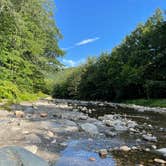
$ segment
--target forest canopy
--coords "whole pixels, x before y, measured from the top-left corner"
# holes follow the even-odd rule
[[[58,42],[62,37],[60,32],[55,23],[53,12],[54,10],[54,5],[52,0],[1,0],[0,3],[0,99],[6,98],[9,99],[16,98],[14,99],[24,98],[24,94],[42,92],[47,92],[47,89],[45,81],[45,71],[56,71],[59,67],[60,63],[58,62],[56,58],[63,55],[65,53],[58,47]]]
[[[70,69],[64,70],[65,76],[60,80],[55,80],[55,85],[53,93],[53,97],[64,98],[78,99],[91,100],[122,100],[126,99],[149,98],[166,98],[166,21],[163,12],[159,9],[157,9],[153,16],[152,16],[143,24],[139,24],[133,32],[126,37],[118,46],[113,49],[111,53],[107,52],[102,53],[98,58],[89,58],[86,64],[80,66],[73,69],[73,67],[69,73]],[[60,71],[59,75],[63,73]]]

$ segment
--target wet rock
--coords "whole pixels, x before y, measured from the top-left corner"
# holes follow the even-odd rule
[[[137,130],[133,128],[129,128],[129,131],[135,133],[137,132]]]
[[[33,108],[34,107],[28,106],[30,107],[25,107],[24,110],[24,112],[31,114],[33,114],[35,112]]]
[[[106,158],[108,153],[106,149],[101,149],[99,152],[100,157],[102,158]]]
[[[74,122],[70,120],[64,119],[66,120],[61,120],[61,124],[62,123],[67,126],[76,126],[78,125]]]
[[[135,128],[137,125],[138,124],[134,121],[128,120],[127,123],[127,127],[130,128]]]
[[[160,148],[162,149],[157,149],[157,152],[161,153],[165,158],[166,156],[166,148]]]
[[[114,137],[118,134],[117,133],[110,131],[105,131],[105,135],[109,137]]]
[[[131,150],[132,149],[127,146],[121,146],[120,149],[122,151],[127,152]]]
[[[166,164],[166,161],[161,159],[156,159],[158,158],[154,159],[155,162],[161,164]]]
[[[68,144],[65,142],[59,144],[62,145],[60,146],[66,147]]]
[[[141,139],[137,138],[139,139],[136,139],[136,142],[139,142],[137,143],[141,142]]]
[[[40,144],[42,142],[40,138],[40,137],[35,134],[28,134],[30,135],[26,135],[25,138],[26,142],[29,143],[36,144]]]
[[[46,113],[40,113],[40,117],[45,118],[49,115]]]
[[[23,118],[25,115],[26,114],[22,111],[15,111],[14,114],[17,118]]]
[[[152,134],[147,134],[149,135],[144,135],[142,136],[144,140],[152,142],[157,142],[157,138],[156,137],[151,135]]]
[[[114,126],[115,130],[120,131],[127,131],[128,129],[125,125],[125,124],[120,122],[119,120],[118,122],[116,122]]]
[[[3,166],[38,166],[36,165],[44,166],[48,166],[48,163],[46,161],[30,152],[25,149],[15,146],[11,146],[13,147],[5,147],[0,149],[0,165]]]
[[[80,120],[87,120],[88,118],[89,117],[85,115],[81,115],[83,116],[80,116]]]
[[[99,132],[97,126],[93,125],[95,124],[88,123],[84,123],[86,124],[82,124],[80,125],[81,129],[88,133],[93,135],[98,134],[99,134]]]
[[[25,146],[24,148],[29,151],[33,153],[33,154],[37,154],[36,153],[38,149],[39,148],[35,145],[28,145],[30,146]]]

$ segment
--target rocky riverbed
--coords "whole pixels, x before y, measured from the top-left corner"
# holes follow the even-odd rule
[[[161,165],[166,165],[166,109],[141,107],[139,106],[118,104],[105,102],[90,102],[67,100],[62,100],[45,99],[32,103],[26,102],[10,106],[10,111],[4,110],[0,110],[0,125],[1,129],[0,136],[0,165],[9,166],[18,166],[22,165],[29,166],[44,166],[48,165],[57,166],[115,166],[113,165],[121,166],[130,165],[128,166],[142,165],[146,166]]]

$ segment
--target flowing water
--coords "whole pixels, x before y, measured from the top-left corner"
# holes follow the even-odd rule
[[[87,139],[89,138],[82,138],[70,141],[67,148],[61,152],[62,156],[55,166],[140,166],[138,165],[150,166],[161,165],[153,161],[155,158],[164,159],[164,157],[152,150],[151,146],[155,145],[158,148],[166,148],[166,114],[163,114],[151,112],[140,112],[129,109],[114,109],[107,106],[97,107],[89,104],[88,108],[96,110],[89,114],[90,117],[97,118],[103,116],[107,114],[118,114],[122,117],[128,118],[138,123],[140,131],[146,131],[146,133],[150,133],[155,136],[156,136],[158,141],[154,142],[144,141],[139,133],[138,134],[126,132],[120,133],[115,137],[93,138]],[[112,148],[113,149],[119,147],[123,145],[127,145],[130,147],[134,146],[141,147],[139,150],[132,150],[128,152],[123,152],[118,150],[114,150],[108,153],[107,158],[101,158],[97,152],[100,149],[108,149]],[[92,157],[95,158],[95,161],[91,161],[88,159]],[[138,144],[137,139],[141,140]],[[148,148],[151,150],[144,150]]]

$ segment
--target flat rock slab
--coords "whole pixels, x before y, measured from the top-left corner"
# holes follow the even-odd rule
[[[22,148],[16,146],[13,146],[9,147],[5,147],[0,149],[0,166],[48,166],[48,163],[46,161],[30,152]]]

